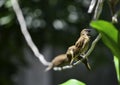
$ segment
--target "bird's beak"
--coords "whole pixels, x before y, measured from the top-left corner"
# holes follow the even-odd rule
[[[95,31],[97,30],[91,29],[86,29],[85,31],[89,33],[86,35],[91,36],[95,36],[97,32]]]
[[[91,36],[91,33],[92,29],[88,29],[84,30],[86,31],[88,36]]]

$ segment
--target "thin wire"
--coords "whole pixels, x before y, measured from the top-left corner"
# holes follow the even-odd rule
[[[27,29],[26,23],[24,18],[20,7],[17,1],[18,0],[11,0],[12,6],[15,13],[17,17],[18,21],[19,22],[21,31],[28,45],[31,49],[36,57],[39,59],[42,64],[48,66],[50,63],[46,61],[44,57],[39,51],[37,47],[32,40],[32,39]]]
[[[93,41],[91,46],[87,53],[82,57],[84,58],[73,64],[75,65],[79,64],[81,62],[89,56],[94,49],[97,43],[101,38],[101,34],[99,32],[99,34],[94,41]]]
[[[56,67],[52,68],[56,71],[59,71],[67,69],[71,69],[72,68],[80,63],[89,56],[94,49],[97,43],[101,38],[101,34],[99,34],[94,41],[93,41],[91,46],[87,53],[83,56],[83,58],[72,65],[68,65],[61,67]]]
[[[97,1],[98,0],[92,0],[89,7],[88,12],[88,13],[92,13],[93,10]]]
[[[102,11],[103,4],[104,0],[98,0],[95,10],[93,18],[93,20],[97,20],[99,17]]]

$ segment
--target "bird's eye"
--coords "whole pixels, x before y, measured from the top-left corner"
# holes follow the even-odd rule
[[[90,30],[87,31],[90,32]]]
[[[91,30],[89,29],[86,31],[91,32]]]

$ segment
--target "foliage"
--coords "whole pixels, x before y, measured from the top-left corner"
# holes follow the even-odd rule
[[[96,21],[92,21],[90,24],[92,27],[99,31],[102,35],[102,39],[106,46],[108,46],[112,52],[114,57],[114,61],[116,70],[118,80],[120,83],[120,67],[119,69],[120,61],[120,32],[116,29],[118,28],[114,28],[116,27],[111,23],[106,21],[100,20]]]
[[[82,82],[75,79],[71,79],[67,81],[59,85],[86,85],[86,84]]]

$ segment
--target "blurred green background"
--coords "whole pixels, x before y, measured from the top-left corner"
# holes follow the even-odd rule
[[[88,85],[118,85],[116,77],[115,69],[112,55],[109,49],[100,41],[97,44],[97,45],[92,53],[89,57],[89,61],[92,68],[92,71],[88,71],[83,64],[77,65],[75,68],[62,71],[58,72],[59,71],[54,71],[44,72],[44,71],[46,67],[42,65],[39,61],[33,54],[33,53],[26,43],[26,42],[20,30],[20,27],[15,14],[13,10],[11,5],[10,0],[1,0],[0,3],[0,48],[1,46],[0,53],[0,85],[57,85],[66,81],[69,79],[77,79],[84,82]],[[89,28],[89,24],[92,19],[94,13],[88,14],[87,11],[91,0],[19,0],[19,3],[25,18],[28,29],[35,44],[36,44],[40,51],[45,57],[46,61],[51,61],[55,56],[65,52],[69,46],[73,45],[79,36],[81,30],[85,28]],[[111,16],[109,7],[108,2],[109,1],[105,0],[102,13],[100,17],[100,19],[105,19],[103,20],[111,21]],[[120,1],[119,1],[116,6],[115,10],[118,10],[120,7]],[[120,24],[115,24],[119,31],[120,28]]]

